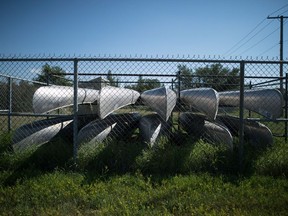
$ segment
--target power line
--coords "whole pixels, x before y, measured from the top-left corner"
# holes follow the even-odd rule
[[[245,50],[241,53],[239,54],[241,55],[249,50],[253,48],[262,42],[267,38],[277,31],[279,28],[279,27],[273,31],[262,39],[250,47]]]
[[[234,45],[227,51],[222,55],[226,56],[231,55],[231,54],[236,52],[238,50],[243,46],[246,44],[253,38],[263,30],[270,24],[271,24],[272,21],[259,31],[255,34],[249,39],[245,42],[241,44],[241,41],[242,42],[254,32],[266,19],[266,18],[260,22],[246,35],[239,41]],[[284,5],[278,9],[271,13],[269,14],[272,15],[278,12],[287,7],[288,7],[288,4],[286,4]],[[282,14],[288,11],[288,10],[285,11],[281,13]],[[240,43],[241,45],[239,46]],[[237,47],[239,48],[236,48]]]
[[[257,56],[257,57],[261,57],[262,56],[266,53],[273,49],[274,48],[280,44],[277,43],[275,44],[271,47],[264,51],[262,53]]]
[[[280,15],[282,15],[287,12],[288,12],[288,8],[287,10],[281,13]]]
[[[282,16],[272,17],[268,16],[267,19],[280,19],[280,76],[282,79],[283,75],[283,62],[282,64],[283,58],[283,23],[284,25],[283,20],[287,18],[288,18],[288,16],[286,16],[280,15]],[[281,78],[280,83],[280,91],[283,92],[283,81]]]
[[[273,12],[268,16],[270,16],[276,13],[284,8],[288,6],[288,4],[285,4],[285,5]],[[288,11],[285,11],[280,14],[282,14]]]
[[[233,46],[226,52],[222,55],[224,55],[228,54],[239,44],[244,40],[258,28],[258,26],[259,26],[267,19],[262,20],[260,23],[259,23],[245,36]]]
[[[279,45],[279,43],[274,44],[272,47],[271,47],[264,51],[260,54],[257,56],[260,57],[261,56],[275,47]],[[262,41],[268,37],[269,36],[273,34],[271,33],[273,33],[281,27],[278,27],[278,28],[268,35],[263,39],[260,41]],[[284,24],[287,23],[288,20],[286,20],[285,19]],[[283,43],[288,41],[288,40],[284,40]]]
[[[235,49],[225,54],[230,55],[234,53],[239,50],[239,49],[245,45],[250,41],[261,32],[270,25],[273,21],[271,21],[263,27],[253,35],[240,45]],[[241,40],[242,41],[247,38],[250,34],[251,33],[256,30],[256,29],[259,25],[263,23],[263,21],[255,27],[252,31]],[[240,42],[236,43],[239,44],[239,43]]]
[[[241,55],[249,50],[253,48],[262,42],[267,38],[273,34],[279,29],[281,28],[279,27],[273,31],[269,34],[256,43],[251,46],[241,53],[238,55]],[[278,43],[274,45],[260,54],[259,53],[258,57],[261,56],[272,49],[272,48],[276,47],[279,43]],[[285,23],[283,24],[287,23],[288,20],[287,20],[283,22]],[[283,42],[284,42],[288,41],[288,40],[284,40]]]

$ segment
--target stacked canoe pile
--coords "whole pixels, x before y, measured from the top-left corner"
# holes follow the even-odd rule
[[[181,91],[178,99],[175,92],[169,88],[163,87],[145,91],[141,94],[134,90],[124,88],[112,87],[105,87],[99,90],[79,88],[77,96],[78,110],[77,124],[78,130],[77,142],[79,146],[85,143],[93,143],[102,141],[109,137],[114,138],[118,138],[131,135],[138,128],[143,142],[153,146],[160,137],[172,134],[173,123],[171,116],[178,100],[182,105],[188,107],[185,112],[180,113],[178,120],[181,129],[185,130],[189,136],[201,138],[213,144],[224,144],[233,149],[233,137],[239,135],[240,125],[240,118],[229,115],[219,115],[218,112],[219,107],[239,107],[240,101],[240,95],[239,91],[216,92],[213,88],[204,88],[190,89]],[[12,138],[14,150],[20,150],[32,145],[40,146],[50,141],[57,136],[73,136],[73,117],[68,116],[66,117],[57,117],[33,122],[17,128]],[[267,118],[275,119],[282,115],[283,97],[281,93],[275,89],[264,89],[260,90],[248,90],[244,92],[244,106],[247,110],[255,112]],[[45,86],[39,88],[35,93],[33,99],[33,107],[35,113],[48,113],[55,110],[73,106],[74,101],[74,87],[54,86]],[[244,121],[244,137],[251,141],[252,144],[259,145],[271,145],[273,142],[272,134],[269,128],[258,122],[254,122]],[[116,110],[135,103],[139,98],[152,112],[143,116],[137,112],[122,112],[115,113]]]

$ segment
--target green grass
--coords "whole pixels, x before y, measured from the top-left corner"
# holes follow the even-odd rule
[[[80,146],[76,167],[73,163],[72,148],[71,144],[60,138],[38,148],[32,148],[18,152],[13,152],[10,144],[11,134],[0,135],[0,215],[272,215],[285,215],[288,211],[288,183],[287,179],[288,169],[288,145],[279,138],[272,147],[261,149],[253,148],[246,142],[243,151],[243,162],[240,170],[239,163],[238,141],[234,140],[234,150],[232,151],[224,146],[217,146],[206,143],[201,140],[195,140],[179,133],[174,139],[181,140],[181,145],[176,145],[173,141],[163,138],[153,147],[139,141],[137,136],[127,140],[108,140],[104,142]]]
[[[177,175],[166,177],[144,176],[139,173],[114,176],[104,180],[97,178],[92,181],[87,181],[85,174],[58,171],[25,180],[10,187],[0,187],[0,209],[2,215],[121,215],[232,215],[285,215],[288,210],[288,192],[287,194],[288,182],[285,178],[276,180],[271,177],[252,177],[248,179],[240,179],[231,181],[223,176],[217,177],[206,174]]]

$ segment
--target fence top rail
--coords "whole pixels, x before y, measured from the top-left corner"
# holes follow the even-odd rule
[[[47,85],[47,83],[37,81],[33,80],[26,79],[18,77],[8,75],[2,74],[0,72],[0,77],[6,77],[4,78],[15,80],[13,79],[24,81],[31,82],[35,84],[43,85]]]
[[[42,61],[73,61],[71,62],[78,61],[76,62],[85,61],[109,61],[130,62],[185,62],[191,62],[212,63],[236,63],[241,64],[239,63],[256,64],[277,64],[281,63],[284,64],[288,64],[288,61],[275,60],[269,61],[271,60],[248,60],[242,59],[238,60],[220,59],[212,59],[186,58],[188,59],[182,58],[155,58],[151,57],[143,58],[125,58],[127,57],[121,58],[114,58],[108,57],[100,58],[102,57],[76,58],[62,58],[58,57],[46,58],[26,58],[20,57],[22,58],[0,58],[0,62],[15,62]]]

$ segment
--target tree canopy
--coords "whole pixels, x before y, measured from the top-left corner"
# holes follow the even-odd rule
[[[119,85],[119,80],[114,77],[113,76],[111,70],[109,70],[107,76],[107,80],[108,80],[110,85],[113,86],[114,86],[118,87]]]
[[[161,82],[157,79],[152,79],[148,78],[142,79],[144,78],[140,75],[138,79],[137,84],[133,85],[126,86],[126,88],[134,89],[135,90],[139,92],[141,92],[155,88],[157,88],[161,87]]]
[[[234,68],[230,69],[225,67],[219,63],[215,64],[213,64],[209,66],[201,67],[203,68],[198,68],[195,70],[195,74],[198,78],[198,80],[203,87],[210,87],[218,91],[222,91],[234,89],[238,86],[239,86],[239,74],[240,70],[238,68]]]
[[[42,67],[41,72],[34,80],[36,81],[48,83],[48,84],[61,85],[67,86],[72,84],[71,81],[70,81],[65,78],[66,74],[66,73],[61,67],[57,66],[51,66],[47,64],[46,64]]]
[[[38,87],[32,84],[33,83],[26,81],[23,80],[19,81],[13,81],[12,84],[12,89],[11,89],[13,93],[12,96],[12,111],[15,112],[32,112],[33,110],[33,104],[32,106],[33,97],[34,93],[37,88]],[[9,102],[10,102],[7,96],[8,96],[10,90],[9,88],[9,84],[4,82],[0,82],[0,95],[1,101],[0,106],[0,110],[8,110],[9,106]]]
[[[177,76],[179,83],[177,82],[175,83],[176,89],[178,89],[180,83],[180,90],[187,89],[189,89],[196,86],[193,86],[193,73],[192,69],[190,69],[185,65],[178,65],[178,69]]]
[[[237,68],[232,68],[232,69],[225,67],[219,63],[215,64],[207,65],[208,66],[196,68],[194,72],[191,68],[190,70],[186,65],[179,65],[177,74],[180,85],[180,90],[192,88],[205,87],[210,87],[218,91],[222,91],[236,89],[239,84],[239,74],[240,70]],[[179,84],[176,81],[176,87],[177,89]]]

